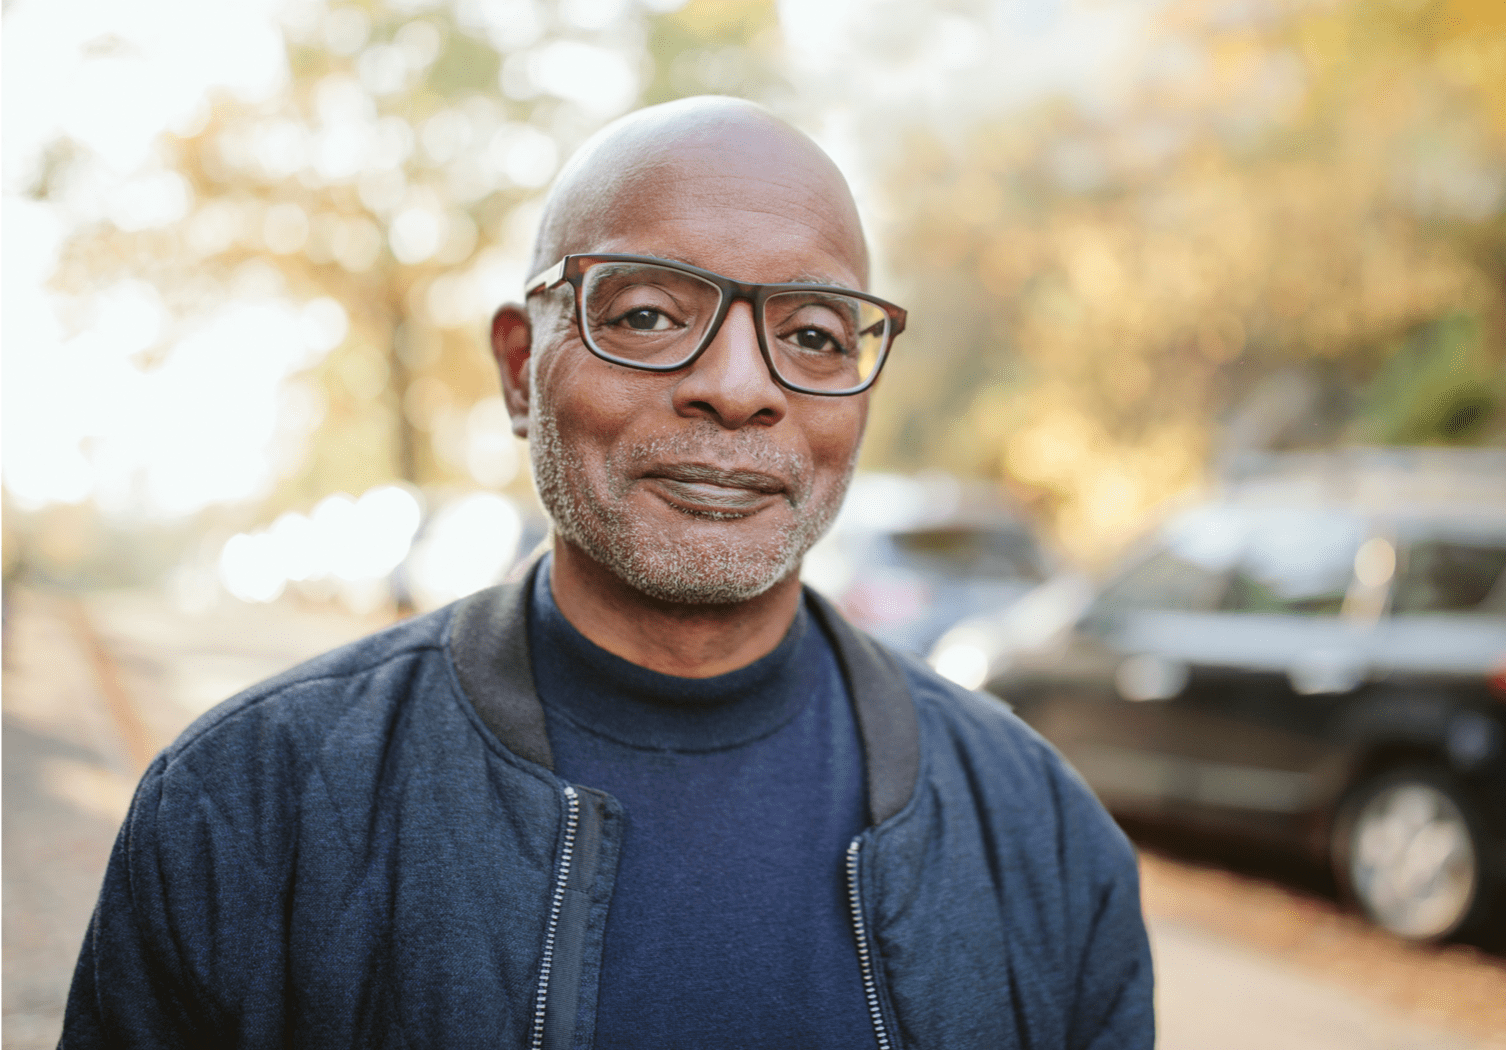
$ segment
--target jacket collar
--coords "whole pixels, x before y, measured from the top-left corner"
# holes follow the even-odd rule
[[[448,644],[459,682],[483,722],[510,752],[553,771],[553,757],[542,706],[535,690],[525,619],[536,566],[522,580],[483,590],[457,603]],[[891,654],[852,627],[825,599],[806,587],[808,604],[832,640],[850,691],[865,756],[869,818],[875,826],[901,810],[912,795],[919,770],[918,720],[903,672]]]

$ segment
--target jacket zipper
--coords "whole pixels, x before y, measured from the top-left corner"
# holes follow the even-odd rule
[[[858,875],[859,871],[860,838],[855,838],[848,847],[846,860],[850,908],[860,962],[865,999],[878,1044],[879,1050],[891,1050],[891,1044],[882,1011],[867,930],[860,896]]]
[[[536,999],[533,1029],[530,1041],[531,1050],[541,1050],[545,1034],[546,1006],[556,938],[562,905],[569,879],[579,817],[579,796],[574,786],[566,785],[563,790],[567,807],[564,841],[551,902]]]

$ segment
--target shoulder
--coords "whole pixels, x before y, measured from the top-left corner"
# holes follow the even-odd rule
[[[153,761],[138,786],[120,843],[138,883],[190,915],[208,878],[235,886],[247,909],[289,870],[296,855],[303,865],[344,864],[341,858],[361,851],[391,804],[429,771],[485,761],[486,746],[464,707],[445,648],[452,607],[406,621],[305,662],[233,696],[199,718]],[[436,793],[426,787],[415,794],[428,799]]]
[[[410,696],[416,675],[446,675],[445,641],[454,606],[402,622],[290,668],[227,699],[193,722],[162,754],[152,768],[165,775],[205,771],[235,760],[266,763],[275,757],[285,761],[319,748],[320,742],[337,733],[353,743],[364,735],[362,729],[392,722],[392,712]]]
[[[943,753],[966,754],[970,761],[981,761],[1001,774],[1015,767],[1013,775],[1029,777],[1055,771],[1062,761],[1050,744],[1014,714],[1008,703],[988,694],[967,690],[942,677],[915,656],[890,651],[904,672],[922,727],[922,746],[929,754]]]
[[[1016,1037],[1034,1045],[1148,1047],[1152,1041],[1151,962],[1140,908],[1137,860],[1129,842],[1077,774],[1050,745],[999,700],[955,686],[915,659],[895,654],[910,687],[920,729],[921,772],[914,798],[893,822],[879,853],[892,910],[877,915],[881,936],[912,946],[910,958],[949,960],[945,982],[929,986],[925,968],[885,961],[897,979],[914,979],[924,990],[901,1003],[914,1027],[943,1033],[963,1009],[956,992],[971,982],[980,1003],[1006,986],[1015,1000]],[[932,1002],[951,1004],[938,1012]]]
[[[982,805],[994,818],[1046,832],[1090,837],[1124,860],[1133,858],[1128,842],[1079,775],[1043,737],[1021,720],[1005,702],[988,694],[969,691],[943,678],[916,657],[895,653],[894,657],[905,673],[919,721],[923,769],[940,791],[966,794],[974,804]]]

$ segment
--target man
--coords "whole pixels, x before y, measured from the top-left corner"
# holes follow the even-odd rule
[[[1000,704],[953,688],[918,663],[880,650],[798,583],[799,560],[837,512],[858,450],[872,384],[906,315],[866,292],[867,256],[855,208],[839,172],[812,142],[755,106],[729,99],[696,99],[640,111],[597,134],[564,170],[548,201],[525,303],[501,308],[492,341],[517,433],[529,437],[538,490],[555,523],[554,549],[517,584],[487,591],[294,669],[211,711],[151,765],[122,832],[76,974],[63,1041],[66,1046],[907,1047],[1151,1047],[1151,976],[1132,851],[1079,780]]]

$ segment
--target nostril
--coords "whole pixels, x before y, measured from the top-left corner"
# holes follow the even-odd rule
[[[769,406],[759,407],[750,412],[740,410],[740,406],[729,404],[721,404],[711,401],[697,399],[684,402],[680,410],[682,415],[698,415],[713,421],[727,429],[734,429],[751,424],[771,425],[777,422],[783,416],[780,412]]]

